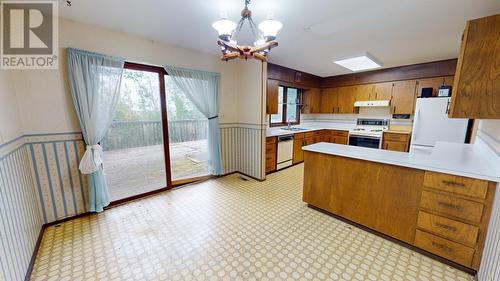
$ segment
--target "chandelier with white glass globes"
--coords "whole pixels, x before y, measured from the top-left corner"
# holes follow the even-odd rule
[[[267,56],[271,49],[279,45],[276,39],[278,31],[283,27],[282,23],[271,18],[270,18],[260,23],[257,27],[252,18],[252,12],[247,8],[251,0],[245,0],[245,7],[241,13],[241,18],[237,24],[225,17],[224,17],[213,23],[212,27],[218,31],[218,44],[220,47],[222,54],[221,59],[227,61],[238,58],[244,59],[253,58],[263,61],[267,61]],[[245,22],[248,22],[254,38],[253,46],[247,45],[238,45],[238,37]]]

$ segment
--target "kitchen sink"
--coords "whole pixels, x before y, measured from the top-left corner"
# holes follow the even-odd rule
[[[294,131],[303,131],[308,129],[296,127],[284,127],[286,128],[282,128],[282,130],[292,131],[296,132]]]

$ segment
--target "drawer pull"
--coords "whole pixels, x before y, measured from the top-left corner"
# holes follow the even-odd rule
[[[444,202],[438,202],[438,204],[447,208],[452,209],[458,210],[462,210],[462,207],[457,205],[452,204]]]
[[[456,232],[457,230],[457,228],[455,227],[444,224],[439,223],[435,223],[434,226],[437,227],[445,229],[451,231]]]
[[[442,180],[442,184],[443,183],[450,186],[454,186],[465,187],[465,184],[461,183],[453,182],[455,181]]]
[[[451,253],[453,250],[449,247],[448,247],[445,245],[432,241],[432,245],[437,248],[442,250],[448,253]]]

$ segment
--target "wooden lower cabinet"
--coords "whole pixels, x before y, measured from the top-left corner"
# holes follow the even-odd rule
[[[382,165],[377,163],[342,157],[310,152],[305,151],[304,156],[304,181],[303,200],[310,204],[403,241],[409,243],[413,243],[416,227],[418,208],[424,172],[392,165]],[[378,179],[375,183],[373,179]]]
[[[304,202],[412,245],[461,265],[475,270],[479,269],[496,187],[495,183],[486,181],[362,160],[313,152],[304,151],[304,181],[303,198]],[[470,191],[478,187],[479,191]]]
[[[293,159],[293,164],[295,164],[303,162],[303,152],[302,147],[308,145],[320,142],[327,142],[348,145],[348,131],[334,130],[319,130],[303,133],[298,133],[294,134]]]
[[[304,137],[305,137],[304,133],[298,133],[294,135],[293,150],[293,156],[292,163],[295,164],[299,163],[303,161],[303,153],[302,148],[305,144]]]
[[[266,140],[266,173],[268,173],[276,171],[277,159],[277,137],[267,137]]]
[[[334,130],[329,132],[329,138],[327,142],[346,145],[348,144],[348,131],[338,131]]]
[[[382,149],[387,150],[404,152],[408,152],[409,151],[410,141],[410,133],[394,133],[384,132],[383,134]]]
[[[452,241],[418,230],[417,229],[415,239],[415,246],[437,255],[453,261],[460,264],[465,265],[470,265],[472,261],[474,253],[474,249]]]

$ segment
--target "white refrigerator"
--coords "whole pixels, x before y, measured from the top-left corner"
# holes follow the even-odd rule
[[[429,153],[436,142],[441,141],[447,142],[464,143],[466,136],[468,124],[468,119],[448,118],[448,113],[451,97],[436,97],[434,98],[417,98],[412,135],[411,140],[410,152],[415,151]]]

